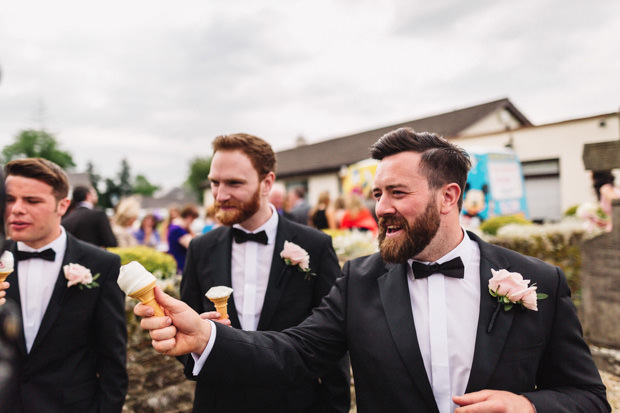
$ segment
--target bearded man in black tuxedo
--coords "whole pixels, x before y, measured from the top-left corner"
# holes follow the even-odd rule
[[[234,289],[228,305],[231,327],[250,331],[263,330],[280,331],[298,324],[307,317],[329,291],[341,270],[329,236],[319,231],[283,218],[268,200],[275,178],[276,158],[271,146],[260,138],[246,134],[218,136],[213,143],[214,153],[209,174],[216,212],[216,218],[222,225],[190,242],[181,285],[181,299],[206,318],[215,318],[214,306],[204,295],[213,286],[228,286]],[[195,393],[194,412],[206,411],[228,413],[244,412],[295,413],[348,413],[350,406],[350,379],[347,359],[341,358],[338,364],[328,369],[319,376],[276,387],[254,386],[221,386],[217,381],[198,379]],[[302,265],[288,265],[281,253],[285,250],[308,255],[309,262]],[[196,379],[192,372],[195,368],[194,359],[190,357],[187,363],[187,376]]]
[[[198,376],[205,378],[215,377],[223,383],[260,382],[269,385],[317,375],[349,350],[354,377],[358,412],[431,412],[435,413],[498,412],[610,412],[605,389],[585,341],[562,269],[485,242],[462,228],[459,219],[464,187],[471,161],[463,150],[432,133],[417,133],[405,127],[382,136],[371,148],[372,157],[379,160],[373,190],[380,227],[380,253],[346,262],[342,275],[314,313],[298,326],[277,334],[243,333],[205,322],[184,304],[156,290],[156,298],[167,311],[167,317],[148,317],[154,313],[140,304],[133,311],[142,317],[142,327],[149,330],[156,350],[165,354],[192,353],[204,361]],[[511,296],[512,305],[505,308],[495,295]]]

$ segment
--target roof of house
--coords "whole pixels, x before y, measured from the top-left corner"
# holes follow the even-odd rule
[[[466,129],[490,114],[500,109],[508,110],[524,126],[532,126],[531,122],[505,97],[499,100],[449,112],[379,128],[321,142],[301,146],[291,149],[277,152],[277,177],[281,178],[302,175],[331,172],[338,170],[344,165],[349,165],[369,157],[369,148],[384,134],[401,127],[410,127],[417,131],[429,131],[440,135],[446,138],[456,138]]]

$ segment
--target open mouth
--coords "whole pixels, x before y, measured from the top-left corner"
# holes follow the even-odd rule
[[[390,225],[386,227],[386,236],[391,237],[391,236],[395,236],[400,233],[403,229],[401,226],[394,225]]]

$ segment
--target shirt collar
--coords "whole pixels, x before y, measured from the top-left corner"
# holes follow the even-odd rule
[[[268,204],[272,212],[271,217],[261,226],[256,229],[251,233],[256,233],[264,230],[266,232],[268,240],[268,244],[274,244],[277,232],[278,223],[279,219],[278,213],[274,205]],[[245,232],[251,232],[238,224],[234,224],[232,228],[237,228]]]
[[[456,257],[460,257],[465,266],[469,261],[471,254],[471,250],[470,246],[472,241],[468,235],[467,231],[462,228],[463,233],[464,235],[462,241],[452,250],[437,260],[432,263],[442,264]],[[430,264],[430,262],[408,259],[410,266],[413,261],[421,262],[426,264]]]

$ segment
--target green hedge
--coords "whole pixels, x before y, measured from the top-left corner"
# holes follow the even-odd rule
[[[600,234],[600,232],[586,232],[582,220],[568,218],[557,224],[531,225],[527,226],[517,225],[508,225],[501,228],[495,236],[481,234],[488,242],[508,248],[526,255],[535,257],[551,264],[559,266],[564,271],[575,302],[579,305],[581,294],[581,282],[580,278],[582,262],[580,245],[583,240]]]
[[[120,256],[122,266],[132,261],[137,261],[143,265],[146,269],[159,279],[162,280],[174,277],[177,271],[177,267],[175,259],[169,254],[161,252],[149,247],[143,246],[138,246],[134,247],[110,248],[107,250]]]

